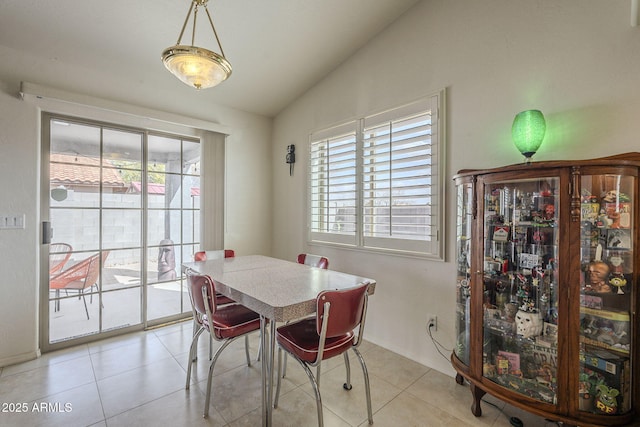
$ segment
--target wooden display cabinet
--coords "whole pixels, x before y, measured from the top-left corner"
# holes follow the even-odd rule
[[[451,358],[458,384],[469,381],[473,397],[472,414],[481,417],[481,399],[485,392],[532,413],[570,425],[591,426],[613,426],[637,423],[636,411],[640,407],[637,374],[640,365],[636,335],[638,296],[637,288],[640,259],[635,255],[639,248],[640,195],[639,190],[640,153],[629,153],[610,157],[590,160],[537,162],[487,170],[463,170],[454,177],[457,188],[457,250],[456,325],[457,341]]]

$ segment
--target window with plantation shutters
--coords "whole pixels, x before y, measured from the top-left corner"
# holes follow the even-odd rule
[[[352,122],[324,132],[313,134],[310,150],[310,201],[311,211],[310,226],[313,240],[350,244],[356,244],[357,193],[356,172],[356,123]]]
[[[437,239],[437,227],[432,221],[432,208],[438,208],[434,204],[432,181],[433,177],[432,159],[432,111],[428,110],[392,119],[388,118],[389,113],[365,118],[363,133],[363,246],[380,247],[388,247],[392,249],[409,249],[420,252],[428,250],[429,242]]]
[[[410,104],[372,115],[344,125],[312,134],[310,149],[310,241],[343,244],[370,250],[398,253],[442,259],[444,250],[440,231],[443,227],[443,188],[441,180],[443,160],[442,114],[443,92],[439,93]]]

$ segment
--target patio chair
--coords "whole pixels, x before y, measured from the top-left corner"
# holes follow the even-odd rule
[[[94,286],[98,288],[97,282],[100,276],[100,268],[104,263],[110,251],[104,251],[91,256],[59,273],[51,277],[49,283],[51,289],[56,291],[56,299],[60,294],[60,290],[71,290],[78,291],[83,300],[88,321],[90,317],[86,303],[85,292],[88,288],[90,292]],[[56,311],[59,310],[59,299],[56,302]],[[92,293],[90,302],[92,302]]]
[[[71,255],[72,249],[71,245],[64,243],[51,243],[49,247],[49,272],[50,276],[62,270],[69,259]]]

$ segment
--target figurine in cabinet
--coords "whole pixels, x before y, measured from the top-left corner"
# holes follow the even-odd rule
[[[543,325],[542,317],[539,312],[530,311],[526,311],[521,308],[517,313],[515,318],[517,327],[517,334],[525,338],[531,338],[541,334]]]
[[[505,312],[505,318],[507,321],[514,322],[518,309],[517,305],[514,303],[507,303],[504,310]]]
[[[623,274],[623,259],[618,255],[614,255],[609,258],[609,262],[611,265],[611,273],[609,279],[609,284],[617,288],[617,295],[624,295],[623,287],[626,287],[627,281]]]
[[[606,210],[606,214],[608,218],[607,223],[608,223],[608,227],[613,229],[617,229],[621,228],[621,215],[619,211],[619,210],[614,207],[608,207]]]
[[[601,412],[607,414],[615,414],[617,411],[617,405],[616,396],[618,396],[619,392],[617,389],[611,388],[603,384],[597,387],[598,393],[596,400],[596,408]]]
[[[594,261],[590,262],[587,268],[588,281],[585,285],[584,292],[607,293],[611,293],[611,288],[608,282],[608,278],[610,270],[609,265],[599,259]]]
[[[616,190],[609,190],[602,194],[602,201],[607,203],[620,202],[629,202],[630,198],[627,194],[620,192]]]

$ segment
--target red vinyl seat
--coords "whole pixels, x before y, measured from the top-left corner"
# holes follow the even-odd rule
[[[316,316],[307,318],[278,327],[276,331],[276,338],[278,345],[278,377],[274,407],[277,407],[279,396],[282,374],[282,350],[292,356],[301,364],[313,387],[316,399],[318,416],[318,425],[323,426],[322,402],[319,388],[321,361],[344,354],[347,377],[343,387],[348,390],[352,389],[347,352],[351,348],[359,359],[363,371],[369,424],[373,424],[369,379],[364,359],[358,350],[363,335],[367,305],[367,296],[368,284],[345,290],[333,290],[320,292],[316,299]],[[310,367],[316,367],[316,376],[311,372]]]

